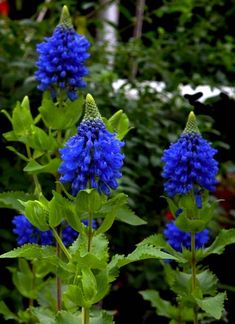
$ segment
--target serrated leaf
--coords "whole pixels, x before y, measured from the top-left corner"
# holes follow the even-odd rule
[[[55,317],[53,313],[48,309],[43,307],[39,307],[35,308],[35,306],[32,310],[33,314],[35,315],[39,322],[37,323],[42,324],[55,324]]]
[[[157,259],[166,260],[170,259],[177,260],[177,257],[173,256],[154,247],[146,244],[147,245],[138,245],[136,249],[133,252],[126,256],[122,255],[114,255],[107,268],[109,273],[110,279],[112,281],[115,279],[119,269],[124,266],[130,263],[144,260],[149,259]]]
[[[26,244],[22,246],[14,249],[1,255],[0,254],[0,258],[20,258],[22,257],[29,260],[38,259],[42,258],[43,257],[47,257],[55,255],[55,247],[49,246],[42,246],[34,244]]]
[[[100,265],[105,264],[108,260],[109,255],[108,254],[108,240],[105,236],[104,234],[100,234],[95,236],[92,238],[91,246],[90,250],[93,256],[98,259],[101,263]],[[88,240],[86,235],[80,235],[76,241],[70,246],[69,251],[73,257],[74,254],[75,256],[75,260],[78,255],[82,258],[90,254],[87,252]]]
[[[101,311],[94,313],[96,314],[91,314],[90,320],[90,324],[112,324],[114,323],[112,314],[108,313],[107,311],[101,310]]]
[[[81,316],[80,318],[78,315],[72,314],[70,312],[61,310],[63,311],[59,311],[56,315],[55,322],[53,323],[58,324],[82,324]],[[47,324],[46,322],[45,324]]]
[[[148,223],[147,222],[136,215],[135,214],[129,207],[125,206],[126,207],[119,208],[116,213],[116,219],[125,223],[136,226],[140,225],[144,225]]]
[[[24,209],[22,205],[19,201],[19,200],[25,202],[29,200],[34,198],[34,195],[26,193],[22,191],[9,191],[11,192],[6,192],[0,193],[0,208],[9,208],[14,209],[20,212],[21,213],[23,213]]]
[[[226,246],[235,243],[235,229],[231,229],[225,230],[227,229],[222,229],[220,233],[217,236],[214,242],[208,247],[203,250],[203,256],[205,257],[211,254],[219,254],[219,255],[223,253]]]
[[[180,253],[173,249],[164,239],[162,234],[154,234],[146,238],[137,245],[139,246],[150,245],[155,247],[159,249],[161,249],[174,256],[177,258],[177,262],[186,263],[187,261],[182,255],[182,253]]]
[[[204,298],[205,299],[196,299],[197,305],[208,314],[218,320],[221,318],[224,308],[224,301],[226,298],[226,293],[220,293],[216,295],[216,296]]]
[[[25,166],[23,170],[26,172],[28,172],[30,174],[49,173],[55,174],[56,173],[61,162],[59,158],[54,158],[48,163],[44,165],[39,164],[39,163],[34,160],[32,160]]]

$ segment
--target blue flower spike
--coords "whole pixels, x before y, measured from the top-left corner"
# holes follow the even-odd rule
[[[176,225],[174,221],[170,221],[166,226],[163,233],[169,245],[176,250],[176,251],[181,252],[183,248],[190,249],[191,249],[191,234],[187,232],[185,232],[179,229]],[[195,234],[195,245],[196,249],[203,248],[208,242],[210,238],[209,231],[208,229],[204,229],[204,230]]]
[[[75,197],[79,191],[89,188],[96,188],[100,194],[104,194],[108,196],[111,194],[111,189],[115,190],[118,186],[117,178],[118,179],[122,177],[121,169],[123,162],[124,156],[121,152],[121,148],[125,143],[117,139],[115,133],[110,133],[103,122],[100,113],[92,96],[89,93],[86,97],[84,118],[78,128],[77,134],[69,139],[65,145],[65,148],[60,149],[62,163],[58,170],[62,175],[59,180],[64,183],[71,183],[72,193]]]
[[[37,45],[37,52],[39,55],[36,64],[38,69],[35,73],[35,79],[39,82],[38,89],[42,91],[49,90],[53,98],[62,93],[63,93],[73,102],[77,97],[77,89],[86,87],[86,83],[82,78],[88,74],[88,69],[84,66],[84,63],[90,55],[86,52],[90,46],[90,44],[84,36],[80,35],[74,30],[67,6],[63,6],[60,22],[55,29],[52,36],[45,38],[43,42]]]
[[[211,147],[210,143],[203,139],[199,131],[194,113],[191,110],[185,129],[177,142],[171,144],[169,148],[164,151],[162,161],[165,162],[162,175],[165,180],[164,188],[169,198],[178,195],[184,195],[192,191],[194,195],[196,204],[198,208],[202,208],[201,192],[205,189],[211,191],[213,191],[217,182],[216,177],[218,170],[218,164],[214,157],[217,150]]]

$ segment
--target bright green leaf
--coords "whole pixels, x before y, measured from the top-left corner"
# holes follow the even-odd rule
[[[48,163],[44,165],[39,164],[39,163],[34,160],[32,160],[27,164],[23,170],[31,174],[48,173],[56,174],[54,173],[56,173],[61,162],[59,158],[54,158]]]
[[[220,293],[216,295],[216,296],[204,298],[205,299],[196,299],[198,306],[208,314],[218,320],[221,318],[224,308],[224,301],[226,298],[226,293]]]
[[[29,200],[29,199],[33,199],[35,197],[31,194],[29,194],[22,191],[9,191],[11,192],[6,192],[0,193],[0,208],[9,208],[14,209],[20,212],[23,212],[24,209],[22,205],[19,201],[25,202]]]
[[[36,227],[42,231],[45,231],[49,229],[48,222],[48,210],[46,206],[42,202],[35,200],[34,201],[30,200],[21,204],[25,207],[24,213],[25,215],[32,224]]]

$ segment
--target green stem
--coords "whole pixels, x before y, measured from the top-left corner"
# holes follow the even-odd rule
[[[57,304],[57,311],[63,310],[62,309],[62,283],[61,279],[58,275],[58,273],[56,273],[56,286]],[[61,256],[61,249],[59,244],[57,240],[56,241],[56,255],[59,259]],[[61,237],[61,226],[58,226],[56,230],[55,230],[59,238]]]
[[[59,234],[57,232],[55,228],[51,227],[51,229],[56,240],[61,250],[63,251],[69,261],[71,259],[71,255],[70,254],[64,245],[61,239]]]
[[[192,271],[192,292],[194,292],[196,288],[196,254],[195,237],[195,233],[193,232],[191,232],[191,249],[192,257],[191,261]],[[198,307],[194,306],[193,311],[194,324],[198,324],[198,317],[197,308]]]
[[[82,324],[89,324],[89,309],[84,307],[82,309]]]
[[[35,186],[35,193],[39,198],[39,196],[41,192],[41,186],[38,179],[37,175],[34,174],[32,175]],[[27,155],[29,159],[32,159],[32,157],[29,145],[26,144],[26,149]]]
[[[92,232],[92,221],[93,219],[92,214],[89,210],[88,217],[88,233],[87,231],[88,240],[87,251],[90,252],[91,250],[91,245],[93,233]],[[89,324],[89,308],[82,307],[82,324]]]

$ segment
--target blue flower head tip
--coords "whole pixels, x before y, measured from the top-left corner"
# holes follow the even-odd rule
[[[189,114],[187,123],[183,133],[196,133],[200,134],[200,132],[197,125],[197,120],[195,115],[193,111],[192,110]]]
[[[69,13],[68,7],[65,4],[62,9],[60,20],[60,21],[59,25],[65,28],[73,28],[72,21],[72,20]]]
[[[89,94],[87,94],[85,104],[85,114],[83,120],[83,121],[90,120],[94,120],[94,119],[98,120],[102,120],[100,113],[93,97]]]

